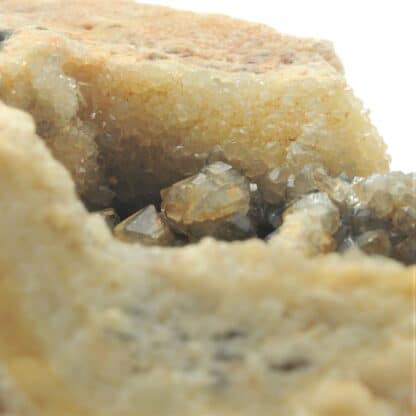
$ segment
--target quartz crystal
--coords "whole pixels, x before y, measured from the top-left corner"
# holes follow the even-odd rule
[[[270,241],[275,236],[293,241],[295,246],[310,254],[324,253],[337,250],[343,252],[355,247],[369,254],[390,256],[407,264],[415,263],[416,229],[416,201],[414,183],[414,176],[397,172],[352,178],[345,174],[331,175],[319,161],[319,157],[309,147],[294,143],[290,148],[286,162],[265,171],[258,165],[259,174],[250,178],[238,170],[239,164],[232,164],[238,154],[238,145],[234,143],[227,147],[231,160],[226,158],[221,148],[217,147],[208,154],[198,154],[199,163],[209,163],[195,174],[175,183],[161,192],[162,201],[160,214],[152,204],[125,220],[114,229],[116,237],[128,241],[140,241],[145,244],[176,245],[197,241],[206,236],[229,241],[256,237]],[[100,211],[112,227],[117,218],[113,209]],[[290,221],[286,221],[290,214]]]
[[[366,178],[357,178],[354,182],[353,187],[361,202],[368,205],[380,218],[390,218],[395,208],[404,204],[411,205],[416,209],[416,185],[412,180],[412,176],[399,172],[393,172],[386,174],[378,174],[372,175]]]
[[[340,217],[338,209],[330,199],[326,193],[312,193],[303,197],[290,206],[284,213],[284,218],[291,213],[301,210],[307,211],[309,215],[320,221],[325,231],[330,234],[334,234],[340,226]]]
[[[245,238],[254,235],[255,230],[251,220],[248,215],[250,207],[250,182],[229,165],[223,162],[216,162],[203,168],[199,173],[177,183],[162,191],[162,211],[167,221],[175,231],[185,234],[192,240],[197,240],[205,236],[211,236],[221,239],[229,240]]]
[[[363,251],[368,254],[375,254],[380,255],[389,256],[391,248],[391,246],[388,233],[384,230],[372,230],[374,231],[369,231],[362,234],[355,240],[356,245]]]
[[[394,213],[392,221],[394,227],[399,231],[408,234],[412,234],[416,240],[416,209],[410,206],[406,206],[400,208]]]
[[[132,243],[135,242],[139,242],[146,245],[158,245],[165,246],[174,245],[176,240],[175,237],[169,228],[162,219],[160,214],[158,213],[153,205],[149,205],[129,217],[123,221],[114,228],[114,233],[115,237],[123,241]]]
[[[285,201],[287,184],[290,174],[290,170],[286,165],[281,167],[277,167],[269,171],[264,175],[258,179],[257,183],[265,201],[271,204],[277,204],[281,203]]]
[[[397,244],[393,249],[393,256],[398,260],[406,264],[416,264],[416,236],[409,236]]]
[[[294,199],[302,196],[308,193],[313,192],[319,190],[318,183],[318,179],[323,177],[327,175],[326,169],[320,164],[315,163],[313,164],[308,164],[304,166],[296,173],[291,177],[288,186],[287,193],[288,199]]]
[[[382,229],[387,226],[386,221],[376,215],[375,212],[365,206],[366,205],[358,204],[354,209],[351,218],[351,224],[353,233],[357,235],[363,233],[367,231],[381,228]]]

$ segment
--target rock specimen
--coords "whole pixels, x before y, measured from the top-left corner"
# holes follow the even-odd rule
[[[345,172],[352,175],[366,175],[387,170],[388,164],[384,145],[362,107],[345,83],[340,63],[329,42],[282,35],[265,26],[213,15],[208,16],[122,1],[72,0],[67,2],[48,0],[2,0],[0,10],[0,29],[4,32],[0,60],[0,99],[13,106],[30,112],[36,120],[38,134],[44,139],[54,154],[71,172],[80,195],[89,207],[96,209],[118,205],[130,212],[155,202],[161,190],[179,180],[197,173],[214,152],[223,154],[232,165],[251,178],[255,177],[283,162],[288,151],[300,160],[305,147],[314,149],[327,169],[334,174]]]
[[[312,256],[317,245],[310,247],[310,241],[321,241],[324,251],[328,244],[321,238],[323,230],[333,231],[335,223],[318,221],[301,208],[318,198],[323,212],[337,212],[326,197],[313,193],[292,207],[293,212],[286,215],[279,233],[267,243],[254,239],[243,242],[226,243],[205,239],[202,243],[180,248],[163,248],[126,244],[115,241],[103,219],[88,213],[77,198],[69,175],[34,134],[34,126],[29,116],[0,105],[0,255],[0,362],[4,369],[0,374],[0,404],[9,412],[19,408],[18,415],[50,415],[135,416],[139,414],[187,416],[206,413],[248,416],[267,414],[294,414],[319,415],[344,413],[350,415],[410,415],[414,413],[412,378],[412,316],[414,267],[406,267],[385,257],[372,257],[357,253]]]
[[[343,78],[341,65],[327,42],[286,37],[264,26],[234,20],[221,16],[203,16],[124,1],[72,0],[0,0],[0,98],[10,106],[25,110],[34,116],[0,104],[0,414],[60,416],[320,415],[411,415],[416,412],[412,380],[414,267],[416,248],[414,218],[415,176],[389,172],[384,145]],[[166,224],[194,240],[206,235],[235,239],[255,233],[268,241],[257,238],[229,243],[208,238],[185,247],[154,247],[118,242],[102,217],[88,213],[87,209],[115,208],[122,216],[137,212],[119,227],[124,237],[131,225],[152,243],[169,234]],[[164,189],[162,207],[167,224],[159,215],[160,189]]]

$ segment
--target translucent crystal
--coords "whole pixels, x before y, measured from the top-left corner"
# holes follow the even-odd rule
[[[410,206],[406,206],[397,209],[393,216],[392,222],[394,227],[399,231],[405,234],[414,234],[416,239],[416,209]]]
[[[156,245],[167,246],[175,244],[176,238],[165,223],[153,205],[150,205],[132,215],[123,221],[114,228],[114,234],[116,238],[126,242],[139,242],[146,245]]]
[[[271,227],[275,229],[279,227],[282,223],[281,212],[282,211],[277,208],[272,206],[267,208],[266,213],[266,218],[267,222]]]
[[[334,236],[335,239],[338,247],[339,247],[344,244],[345,241],[350,237],[351,233],[351,228],[349,223],[342,221],[341,225],[340,226],[336,232]]]
[[[390,193],[380,190],[374,192],[368,204],[369,208],[373,209],[379,216],[383,218],[387,218],[391,214],[394,209],[394,201],[393,197]]]
[[[412,236],[409,236],[393,247],[393,257],[402,262],[406,264],[416,264],[416,237]]]
[[[257,184],[251,183],[250,186],[250,207],[248,215],[255,225],[257,227],[263,227],[266,222],[266,209],[267,205],[264,200],[262,193],[258,190]]]
[[[340,175],[337,177],[332,177],[326,174],[322,174],[321,172],[317,171],[314,176],[314,182],[319,191],[327,193],[330,198],[341,208],[346,209],[354,205],[358,202],[358,198],[353,190],[350,181],[345,179],[345,175]]]
[[[376,229],[383,229],[387,227],[387,223],[382,219],[376,215],[374,211],[370,209],[365,205],[359,204],[354,208],[351,219],[351,224],[353,232],[356,235],[364,233],[364,232]]]
[[[319,153],[314,150],[310,147],[302,144],[295,141],[288,148],[286,159],[288,164],[292,169],[297,170],[307,164],[322,164],[322,159]]]
[[[264,175],[257,179],[257,183],[265,201],[271,204],[279,204],[283,202],[285,198],[286,194],[287,183],[290,175],[290,170],[286,165],[281,167],[277,167],[269,171]]]
[[[373,255],[380,255],[389,256],[391,249],[391,244],[389,238],[389,234],[384,230],[380,229],[366,232],[357,237],[355,240],[356,245],[363,251],[368,254]]]
[[[372,175],[367,178],[360,178],[355,180],[353,186],[361,202],[365,204],[376,213],[376,215],[382,218],[389,218],[392,214],[395,208],[400,206],[416,204],[416,198],[415,185],[411,180],[411,176],[398,172],[393,172],[385,174],[380,174]]]
[[[223,162],[216,162],[205,167],[197,174],[179,182],[162,191],[162,211],[168,222],[176,231],[188,235],[193,241],[206,236],[210,236],[228,240],[245,238],[254,234],[254,226],[248,214],[250,207],[250,182],[229,165]]]
[[[116,212],[113,208],[109,208],[96,212],[99,214],[103,217],[106,223],[111,230],[120,222],[120,218]]]
[[[300,169],[298,173],[296,173],[292,176],[288,182],[287,191],[287,198],[290,200],[300,197],[308,193],[316,191],[319,189],[317,179],[327,175],[326,169],[322,165],[318,164],[307,164]]]
[[[290,206],[284,213],[284,218],[291,213],[300,210],[306,210],[310,215],[319,219],[323,227],[324,231],[330,234],[334,234],[340,225],[340,217],[338,209],[330,199],[326,193],[312,193],[303,197]]]
[[[349,250],[354,247],[356,247],[356,243],[355,242],[351,236],[347,236],[346,238],[338,243],[338,251],[340,252],[344,252]]]

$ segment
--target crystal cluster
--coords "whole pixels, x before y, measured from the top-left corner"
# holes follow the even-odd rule
[[[291,215],[289,233],[296,228],[296,239],[310,239],[308,232],[302,232],[302,218],[309,218],[309,223],[318,226],[321,234],[314,243],[319,249],[311,252],[345,251],[355,247],[370,255],[390,256],[407,264],[416,263],[416,175],[397,172],[352,178],[345,174],[330,175],[323,164],[319,154],[312,149],[295,142],[289,147],[286,159],[283,163],[249,178],[242,174],[233,160],[227,160],[221,151],[213,152],[198,173],[176,183],[161,191],[161,200],[160,212],[151,204],[126,219],[114,228],[115,236],[125,241],[138,241],[144,244],[175,245],[197,241],[207,235],[222,240],[240,240],[256,236],[268,240],[281,233],[281,225],[286,223]],[[101,213],[111,225],[115,214],[113,210],[105,210]]]

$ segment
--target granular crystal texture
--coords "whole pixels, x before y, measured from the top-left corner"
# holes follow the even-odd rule
[[[198,243],[182,247],[149,247],[117,241],[101,218],[87,211],[75,193],[75,186],[68,173],[36,135],[34,123],[29,115],[0,104],[0,394],[1,408],[17,416],[134,416],[141,415],[164,416],[227,415],[249,416],[270,415],[385,415],[398,416],[415,414],[413,381],[412,377],[414,265],[408,267],[384,256],[369,256],[356,250],[326,255],[334,239],[325,232],[335,228],[335,210],[324,195],[309,194],[301,198],[296,209],[286,215],[278,233],[266,243],[258,239],[228,243],[207,238]],[[412,239],[394,236],[396,247],[402,255],[412,254]],[[230,176],[241,184],[247,180],[236,173]],[[322,220],[309,212],[322,213]],[[249,195],[251,186],[244,185]]]
[[[322,163],[331,174],[365,175],[387,171],[388,163],[384,144],[363,108],[346,84],[341,65],[330,44],[326,41],[285,36],[266,26],[235,20],[222,16],[202,15],[124,1],[73,0],[69,1],[33,0],[2,0],[0,11],[0,21],[9,36],[1,43],[0,68],[0,98],[10,105],[30,112],[36,120],[38,134],[44,139],[54,154],[71,172],[80,195],[91,210],[115,206],[128,213],[155,202],[161,189],[197,172],[206,164],[216,160],[226,161],[253,180],[286,161],[295,168],[312,163]]]

